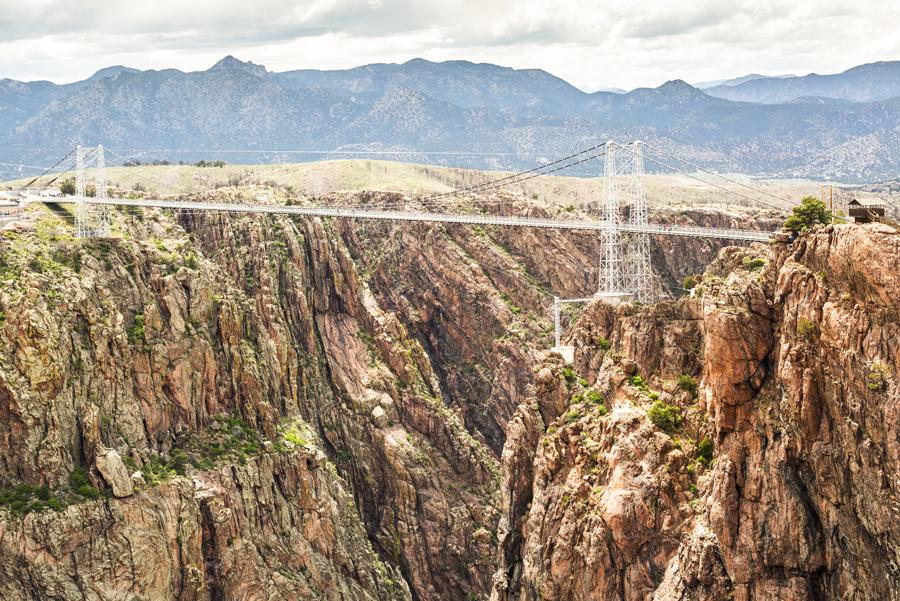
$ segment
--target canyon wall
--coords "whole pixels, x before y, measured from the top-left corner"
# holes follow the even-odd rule
[[[824,227],[789,244],[785,238],[769,246],[726,249],[707,270],[692,298],[645,307],[592,305],[581,317],[569,340],[577,347],[575,368],[566,368],[553,355],[535,369],[535,397],[518,408],[503,455],[503,503],[500,530],[501,559],[493,599],[657,599],[661,600],[764,599],[897,599],[900,588],[900,543],[898,491],[900,328],[899,234],[883,225]]]
[[[1,597],[28,599],[546,599],[889,598],[897,588],[897,294],[896,235],[882,226],[830,228],[767,247],[721,249],[724,243],[677,238],[654,239],[654,268],[668,291],[712,261],[693,296],[646,306],[592,304],[571,317],[574,367],[547,353],[552,339],[551,296],[588,296],[596,286],[597,237],[574,232],[185,213],[113,211],[114,239],[76,241],[66,209],[35,208],[30,218],[0,236],[0,516]],[[731,225],[739,216],[706,211],[666,217],[713,227]],[[521,200],[498,198],[494,211],[531,212]],[[248,191],[219,190],[217,200],[240,200]]]

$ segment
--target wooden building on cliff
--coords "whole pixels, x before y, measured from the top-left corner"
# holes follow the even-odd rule
[[[854,198],[848,204],[848,213],[850,217],[853,217],[855,222],[860,223],[866,223],[878,220],[878,218],[884,218],[885,214],[885,205],[883,201],[876,199],[858,199]]]

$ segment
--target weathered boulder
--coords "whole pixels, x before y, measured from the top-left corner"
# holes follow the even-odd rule
[[[98,471],[106,482],[110,487],[114,496],[119,497],[126,497],[132,495],[134,491],[131,476],[118,453],[115,449],[98,446],[95,455],[95,465]]]

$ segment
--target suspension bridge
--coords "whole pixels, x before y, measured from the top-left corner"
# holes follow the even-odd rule
[[[645,159],[684,175],[698,179],[712,188],[781,210],[794,201],[708,170],[649,144],[656,156],[645,157],[645,144],[638,142],[625,144],[609,141],[534,168],[466,187],[424,197],[400,199],[397,206],[339,206],[226,203],[154,198],[123,198],[110,196],[107,181],[105,149],[77,147],[26,185],[25,202],[74,203],[76,237],[110,237],[110,207],[134,207],[211,212],[289,215],[355,219],[544,228],[596,231],[601,235],[598,293],[588,299],[554,299],[556,349],[570,360],[570,347],[560,347],[560,307],[567,303],[580,303],[599,298],[612,304],[631,299],[643,302],[655,301],[651,261],[650,236],[681,236],[730,240],[740,242],[767,241],[774,232],[754,229],[702,227],[650,222],[643,180]],[[453,197],[481,195],[601,158],[604,164],[603,219],[568,219],[446,210],[445,201]],[[74,162],[75,194],[48,199],[31,186],[43,177],[54,176],[42,186],[49,187],[71,169],[61,170],[68,159]],[[673,166],[663,156],[720,179],[711,181]],[[88,194],[89,174],[92,178],[93,195]],[[767,196],[780,202],[775,205],[759,196]],[[126,167],[129,158],[117,155]],[[746,191],[738,191],[728,185],[741,187]]]

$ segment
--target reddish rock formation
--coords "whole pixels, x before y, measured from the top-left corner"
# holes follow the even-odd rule
[[[643,307],[590,305],[570,332],[577,363],[570,369],[545,351],[550,342],[549,291],[580,297],[593,288],[598,241],[582,234],[441,226],[332,223],[296,218],[183,214],[179,219],[150,211],[137,216],[115,213],[117,240],[76,242],[64,220],[44,212],[0,238],[0,594],[3,598],[312,599],[522,600],[527,599],[893,599],[898,588],[897,440],[898,296],[897,234],[881,226],[823,228],[788,245],[725,250],[706,272],[695,297]],[[712,259],[717,244],[663,238],[654,244],[654,263],[670,284]],[[729,224],[730,216],[707,213],[679,217],[691,222]],[[501,197],[497,210],[522,211],[522,205]]]
[[[832,599],[897,599],[900,588],[900,505],[897,500],[900,439],[898,372],[900,368],[899,234],[891,227],[875,225],[824,227],[789,244],[726,250],[706,271],[696,298],[644,308],[592,306],[582,317],[571,337],[577,349],[576,371],[587,376],[587,385],[604,395],[607,414],[586,402],[584,386],[539,370],[536,406],[552,406],[545,431],[529,426],[537,417],[527,404],[519,408],[517,435],[509,438],[503,457],[504,491],[500,563],[492,599]],[[683,416],[681,425],[667,423],[659,409],[668,406]],[[708,437],[716,451],[707,467],[700,440]],[[560,390],[569,398],[569,410],[559,407]],[[688,375],[700,380],[697,400]]]

